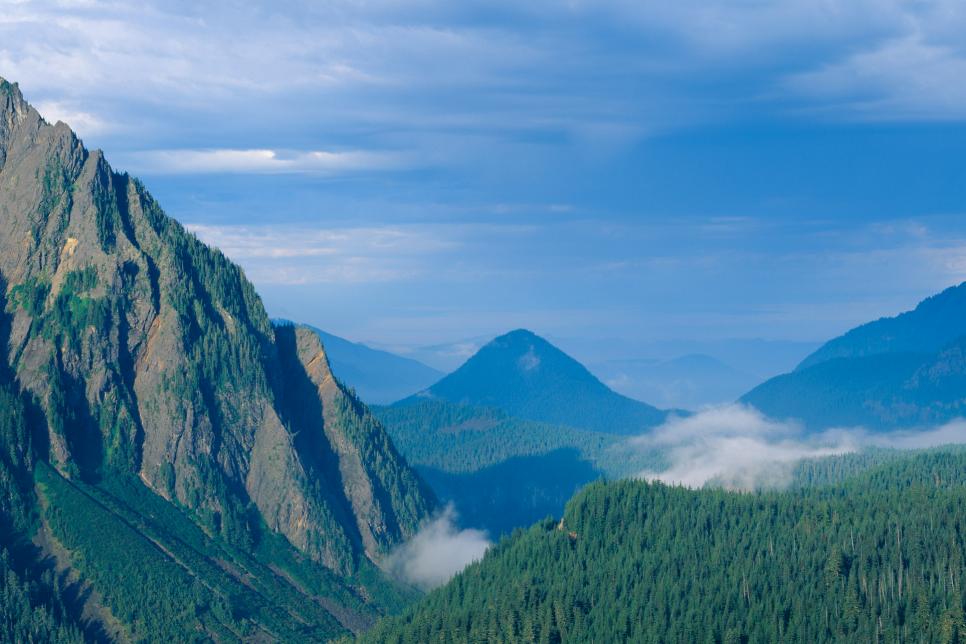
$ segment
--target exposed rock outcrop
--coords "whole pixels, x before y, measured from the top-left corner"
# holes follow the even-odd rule
[[[66,475],[95,479],[115,471],[134,472],[155,492],[187,508],[205,529],[239,543],[254,539],[262,525],[285,535],[293,545],[336,571],[348,571],[359,554],[375,558],[414,532],[435,504],[431,494],[400,456],[366,408],[333,379],[317,336],[300,328],[273,328],[256,292],[237,266],[169,219],[137,180],[113,171],[99,151],[88,152],[66,124],[49,125],[23,99],[17,86],[0,80],[0,274],[5,282],[10,334],[7,360],[21,387],[31,394],[41,412],[34,442],[41,454]]]

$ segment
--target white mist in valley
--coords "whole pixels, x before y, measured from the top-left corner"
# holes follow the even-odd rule
[[[862,427],[832,429],[818,433],[808,433],[796,422],[770,419],[751,406],[733,404],[706,409],[688,417],[674,417],[648,434],[632,439],[631,443],[641,449],[659,450],[665,454],[667,465],[662,471],[642,471],[639,477],[696,488],[711,483],[730,489],[751,489],[765,487],[782,487],[790,483],[794,465],[804,459],[839,455],[857,451],[867,447],[884,447],[900,449],[918,449],[950,444],[966,443],[966,420],[956,420],[935,428],[874,433]]]
[[[443,584],[468,565],[480,559],[492,543],[485,532],[473,529],[458,529],[455,509],[450,504],[437,516],[423,525],[417,534],[392,552],[386,562],[387,569],[396,576],[424,590],[428,590]]]

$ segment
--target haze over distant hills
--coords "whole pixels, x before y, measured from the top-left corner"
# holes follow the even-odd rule
[[[913,427],[944,422],[966,414],[966,290],[966,283],[948,289],[923,301],[912,311],[866,324],[830,341],[806,358],[794,371],[768,380],[741,398],[772,417],[799,419],[814,429],[841,426],[861,425],[873,431],[902,427]]]
[[[560,337],[550,336],[548,340],[581,363],[592,373],[617,393],[664,408],[698,409],[705,406],[733,401],[758,383],[792,369],[806,356],[820,346],[821,342],[730,338],[714,340],[598,338]],[[380,347],[396,354],[412,358],[446,373],[454,371],[491,340],[493,336],[476,336],[455,341],[420,347]]]
[[[615,393],[578,362],[532,332],[521,329],[508,333],[489,342],[458,369],[427,389],[410,398],[411,403],[423,399],[440,399],[460,404],[497,408],[519,418],[616,434],[638,434],[661,423],[668,414],[648,404]]]
[[[416,360],[399,356],[389,352],[372,348],[362,343],[353,342],[310,326],[323,342],[334,374],[345,384],[355,389],[358,396],[368,404],[387,404],[397,401],[429,386],[444,376],[443,372],[438,371]]]
[[[671,407],[695,410],[706,406],[731,402],[761,380],[755,376],[742,372],[711,356],[704,354],[689,354],[665,360],[651,359],[636,359],[612,360],[594,365],[594,370],[608,386],[621,393],[640,400],[646,400],[665,408]]]

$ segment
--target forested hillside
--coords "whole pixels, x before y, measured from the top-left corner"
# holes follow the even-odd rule
[[[910,353],[915,354],[932,354],[951,342],[966,334],[966,283],[947,289],[920,302],[914,309],[892,317],[887,317],[861,325],[826,343],[803,360],[797,369],[804,369],[835,358],[852,358],[884,354]]]
[[[766,381],[743,396],[740,401],[752,405],[773,418],[794,418],[814,430],[845,426],[862,426],[873,432],[897,428],[914,428],[944,423],[966,414],[966,327],[966,284],[961,284],[925,300],[912,311],[866,324],[830,341],[807,358],[793,371]]]
[[[938,451],[896,459],[865,471],[853,461],[857,473],[838,484],[785,492],[735,493],[712,489],[698,491],[632,481],[592,484],[570,501],[562,519],[550,518],[501,542],[484,557],[402,616],[384,621],[362,639],[368,642],[559,641],[576,642],[828,642],[958,642],[966,638],[966,592],[962,579],[966,553],[966,454]]]
[[[441,501],[454,503],[465,526],[485,529],[494,537],[531,524],[549,514],[559,514],[568,499],[583,485],[601,477],[614,478],[629,476],[661,464],[660,454],[639,448],[628,448],[626,437],[515,418],[497,409],[456,404],[436,399],[428,399],[404,405],[374,408],[374,412],[385,426],[400,451],[430,485]]]

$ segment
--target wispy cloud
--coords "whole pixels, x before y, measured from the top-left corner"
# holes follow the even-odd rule
[[[97,115],[79,109],[75,106],[65,102],[47,100],[38,103],[34,106],[47,122],[54,124],[58,122],[62,122],[68,125],[82,138],[87,136],[101,134],[112,129],[111,125]]]
[[[854,451],[855,445],[840,439],[830,446],[820,439],[811,441],[802,437],[802,428],[793,423],[777,421],[768,418],[753,408],[745,405],[727,405],[708,409],[689,417],[673,418],[650,434],[632,440],[632,444],[640,448],[655,448],[666,450],[670,466],[663,470],[642,472],[641,477],[698,488],[713,479],[728,488],[749,489],[761,485],[781,485],[789,473],[790,465],[804,458],[826,456]]]
[[[296,151],[261,149],[175,149],[135,152],[122,156],[119,162],[135,172],[158,174],[196,174],[219,173],[234,174],[257,173],[300,173],[337,174],[350,172],[384,170],[402,167],[405,163],[405,157],[398,153],[358,151]]]
[[[960,79],[966,77],[966,55],[956,46],[927,42],[921,32],[885,42],[873,49],[859,52],[816,69],[792,75],[787,80],[787,88],[813,98],[831,101],[828,107],[820,104],[815,108],[830,116],[829,107],[836,107],[835,115],[884,120],[930,121],[935,120],[961,120],[966,118],[966,89]]]
[[[427,590],[441,585],[472,562],[480,560],[491,544],[485,532],[472,529],[459,529],[456,522],[456,512],[451,504],[438,516],[424,525],[417,534],[390,555],[385,564],[392,573],[418,587]]]
[[[951,444],[966,443],[966,420],[957,420],[937,427],[887,432],[873,432],[861,427],[835,429],[808,435],[798,423],[769,419],[753,407],[735,404],[711,408],[686,418],[673,418],[650,434],[630,440],[637,449],[657,449],[666,451],[669,465],[661,471],[646,471],[639,474],[643,478],[694,487],[712,483],[732,489],[752,489],[760,487],[780,487],[789,483],[793,465],[804,459],[843,454],[874,446],[901,449],[916,449]]]
[[[427,262],[432,255],[451,250],[458,246],[458,241],[441,235],[441,231],[423,227],[367,227],[337,228],[282,225],[260,225],[246,226],[187,224],[186,228],[205,242],[219,248],[229,257],[243,266],[251,279],[256,283],[281,284],[391,282],[413,277],[427,270]]]

